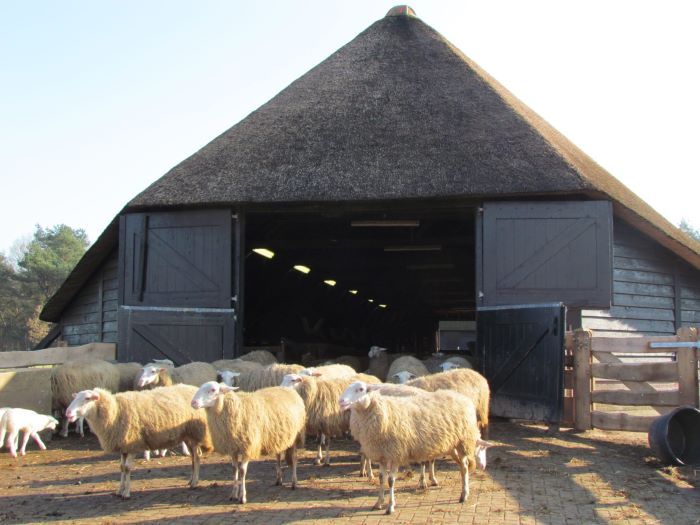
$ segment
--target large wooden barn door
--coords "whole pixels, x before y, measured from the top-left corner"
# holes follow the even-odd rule
[[[524,305],[508,307],[486,307],[477,309],[477,354],[482,370],[490,385],[492,394],[491,413],[496,416],[539,421],[558,422],[561,417],[563,398],[564,325],[565,309],[563,304]]]
[[[235,291],[232,285],[232,252],[234,245],[234,222],[230,210],[199,210],[171,212],[133,213],[123,216],[121,220],[120,265],[122,282],[119,321],[119,360],[147,362],[151,358],[168,358],[179,364],[195,361],[208,361],[234,356],[235,324]]]
[[[605,201],[566,202],[510,202],[486,203],[483,210],[479,267],[479,305],[486,306],[551,302],[562,302],[569,307],[590,307],[609,308],[611,301],[612,277],[612,214],[610,202]]]

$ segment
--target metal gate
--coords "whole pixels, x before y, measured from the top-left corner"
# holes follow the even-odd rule
[[[496,416],[537,421],[558,422],[561,417],[563,401],[563,382],[565,307],[560,303],[479,308],[477,312],[477,353],[482,370],[490,385],[492,394],[491,414]]]

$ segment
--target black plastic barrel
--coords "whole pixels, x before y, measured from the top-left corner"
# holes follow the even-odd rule
[[[689,406],[677,408],[666,414],[655,419],[651,425],[648,434],[649,445],[656,457],[666,464],[685,465],[700,465],[700,410]]]

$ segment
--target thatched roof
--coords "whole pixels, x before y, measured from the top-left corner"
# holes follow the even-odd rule
[[[428,25],[405,10],[393,11],[283,90],[279,94],[156,181],[127,204],[125,210],[199,206],[278,203],[397,201],[432,198],[483,198],[578,195],[612,200],[616,213],[700,270],[700,245],[681,232],[542,119]],[[52,299],[44,310],[58,311],[60,304]]]

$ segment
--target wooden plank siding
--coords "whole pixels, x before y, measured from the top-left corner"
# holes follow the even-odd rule
[[[62,338],[70,346],[76,346],[96,342],[117,343],[118,281],[118,263],[117,250],[115,250],[94,274],[66,309],[61,319],[61,326]]]
[[[613,251],[613,290],[612,305],[610,309],[587,309],[581,311],[581,328],[593,330],[599,335],[614,337],[624,337],[634,334],[655,336],[672,335],[682,326],[695,326],[700,324],[700,271],[694,269],[650,239],[617,218],[614,222]]]

